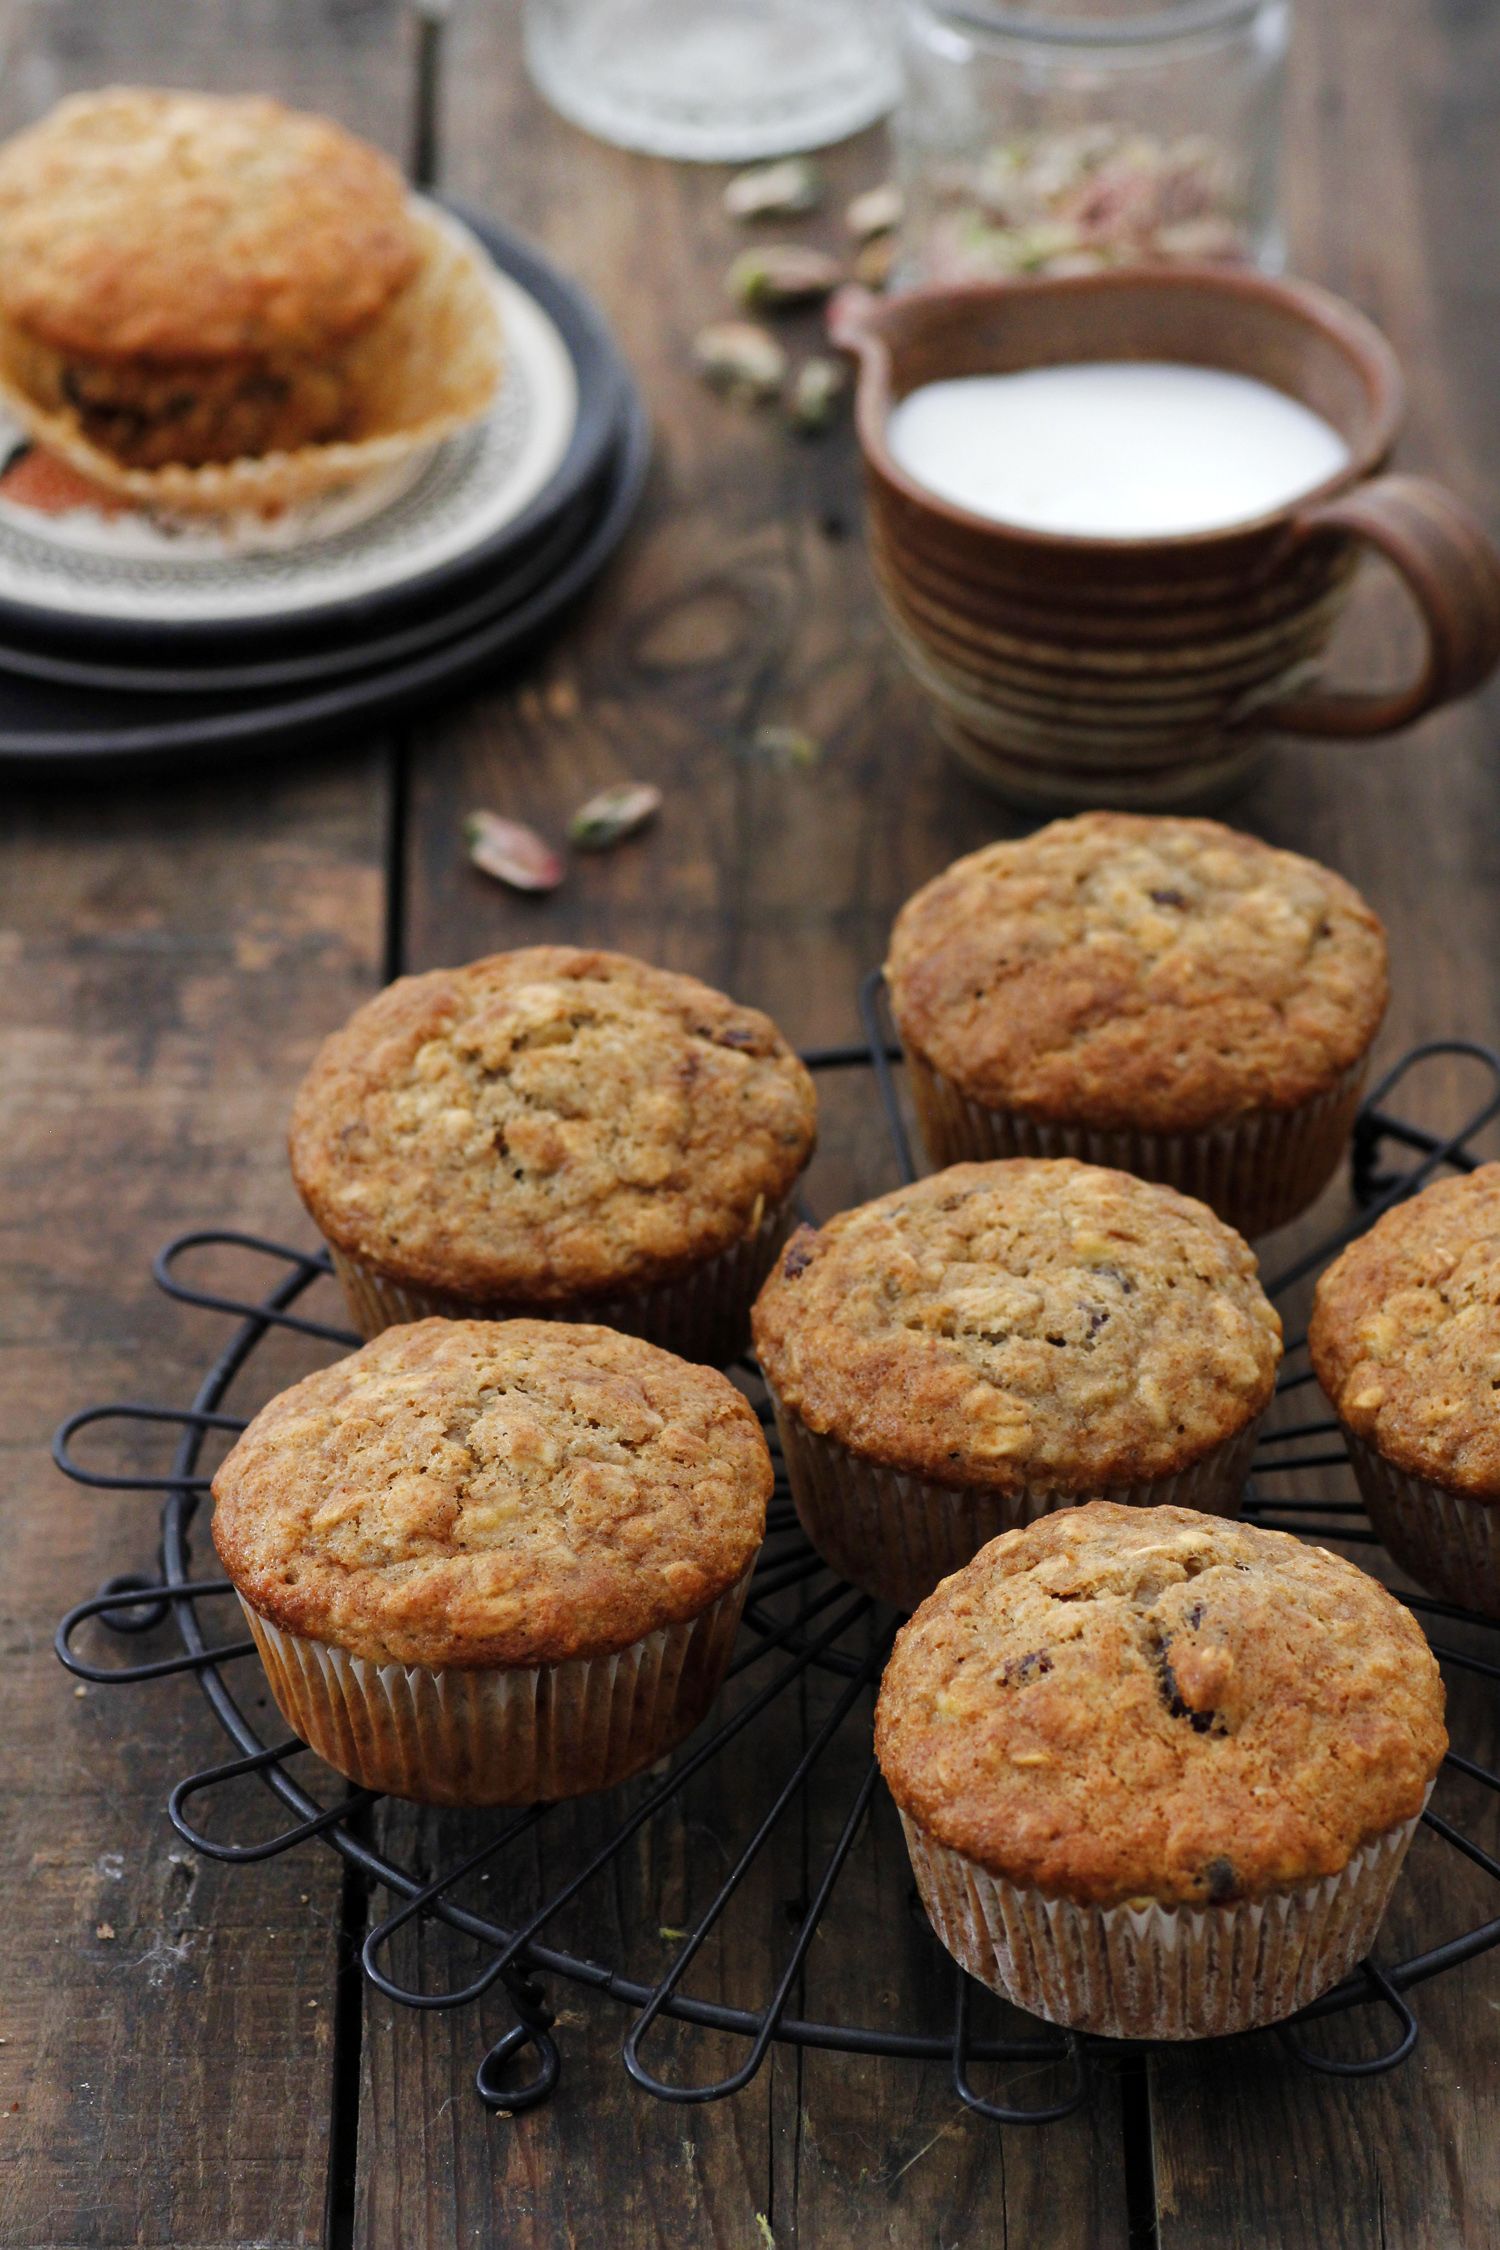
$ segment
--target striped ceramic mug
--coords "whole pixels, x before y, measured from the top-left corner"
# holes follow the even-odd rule
[[[1153,809],[1205,801],[1245,779],[1267,730],[1345,737],[1385,734],[1479,685],[1500,658],[1500,557],[1461,503],[1429,480],[1386,471],[1403,408],[1400,372],[1388,343],[1358,311],[1322,290],[1237,269],[1173,267],[916,291],[884,301],[846,290],[831,307],[830,331],[861,363],[855,413],[865,469],[871,561],[892,631],[952,750],[983,779],[1015,802],[1054,809],[1096,805]],[[1255,376],[1297,397],[1332,423],[1348,444],[1347,466],[1308,495],[1261,517],[1207,533],[1133,538],[1062,536],[1006,525],[936,497],[896,464],[886,437],[891,408],[912,390],[934,381],[1066,362],[1165,359]],[[1365,544],[1380,550],[1403,580],[1425,625],[1426,649],[1417,677],[1394,694],[1361,694],[1317,686],[1315,677]]]

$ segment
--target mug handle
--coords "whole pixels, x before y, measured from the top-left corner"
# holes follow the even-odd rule
[[[1296,546],[1333,532],[1365,540],[1391,562],[1414,602],[1425,627],[1427,647],[1422,669],[1408,687],[1385,695],[1328,689],[1289,699],[1258,712],[1259,723],[1297,734],[1352,738],[1386,734],[1479,687],[1500,660],[1500,555],[1470,512],[1443,487],[1425,477],[1387,473],[1310,508],[1295,518],[1291,532]]]

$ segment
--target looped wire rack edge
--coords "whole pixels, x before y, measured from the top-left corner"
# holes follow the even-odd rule
[[[454,1896],[462,1884],[489,1879],[507,1851],[533,1837],[558,1807],[500,1815],[479,1847],[429,1873],[377,1845],[371,1811],[380,1800],[319,1766],[315,1781],[288,1770],[304,1749],[294,1738],[265,1739],[234,1673],[255,1650],[249,1638],[222,1639],[199,1612],[231,1592],[223,1577],[197,1575],[191,1533],[208,1489],[202,1463],[210,1438],[245,1426],[225,1404],[261,1344],[277,1333],[349,1350],[359,1338],[298,1308],[329,1269],[327,1258],[233,1230],[200,1229],[175,1238],[154,1261],[155,1281],[174,1300],[236,1323],[187,1408],[122,1403],[85,1409],[62,1426],[53,1445],[58,1468],[84,1487],[162,1494],[158,1569],[118,1576],[62,1619],[55,1640],[60,1661],[83,1681],[130,1686],[182,1673],[194,1679],[226,1735],[229,1756],[172,1787],[167,1808],[178,1833],[200,1853],[247,1866],[316,1839],[390,1902],[363,1940],[362,1973],[386,1999],[422,2010],[456,2009],[503,1990],[515,2021],[482,2055],[474,2085],[491,2110],[514,2116],[549,2099],[563,2067],[547,1979],[591,1990],[632,2011],[621,2049],[626,2072],[641,2089],[672,2104],[714,2101],[749,2085],[775,2044],[942,2064],[965,2107],[1000,2124],[1049,2124],[1086,2102],[1100,2065],[1150,2051],[1019,2019],[1020,2034],[986,2037],[975,2029],[976,2005],[994,2006],[930,1939],[932,1976],[950,1980],[947,2027],[822,2019],[797,2012],[810,1951],[867,1824],[879,1777],[867,1750],[832,1847],[809,1869],[794,1925],[758,2006],[733,2005],[693,1993],[689,1974],[787,1812],[805,1798],[820,1761],[846,1723],[864,1727],[896,1620],[831,1575],[802,1536],[781,1468],[732,1671],[751,1692],[711,1717],[666,1766],[614,1795],[620,1817],[531,1910],[506,1920]],[[692,1784],[816,1678],[828,1708],[809,1722],[799,1752],[689,1927],[653,1933],[676,1947],[664,1973],[565,1949],[548,1930]],[[1361,1107],[1351,1157],[1358,1216],[1266,1284],[1283,1298],[1379,1214],[1435,1176],[1476,1166],[1475,1138],[1500,1115],[1500,1054],[1470,1041],[1433,1041],[1412,1050],[1385,1074]],[[1315,2071],[1353,2078],[1392,2069],[1413,2052],[1420,2028],[1407,1994],[1500,1943],[1500,1887],[1493,1916],[1399,1961],[1370,1961],[1277,2033],[1288,2055]],[[1284,1477],[1345,1463],[1333,1419],[1312,1414],[1264,1434],[1243,1510],[1249,1520],[1358,1547],[1376,1543],[1358,1502],[1287,1495]],[[815,1073],[872,1071],[900,1178],[918,1173],[895,1079],[899,1058],[878,971],[860,989],[865,1040],[805,1055]],[[461,1986],[434,1991],[400,1981],[386,1964],[393,1939],[429,1919],[478,1948],[483,1966]],[[1425,1596],[1404,1593],[1446,1667],[1500,1681],[1500,1626]],[[1472,1110],[1446,1135],[1413,1124],[1393,1105],[1413,1075],[1438,1061],[1474,1065],[1484,1087]],[[163,1476],[123,1476],[80,1463],[73,1444],[86,1429],[154,1424],[177,1434],[173,1463]],[[249,1775],[273,1798],[281,1824],[270,1837],[226,1842],[198,1825],[199,1801]],[[668,2078],[645,2050],[661,2019],[731,2037],[739,2059],[711,2077]],[[1392,2026],[1378,2052],[1353,2059],[1324,2052],[1305,2035],[1310,2022],[1371,2006]],[[238,1297],[197,1286],[179,1269],[203,1252],[231,1253],[269,1269],[261,1294]],[[177,1650],[128,1665],[78,1654],[73,1639],[92,1624],[118,1639],[171,1630]],[[989,2098],[974,2085],[975,2065],[1024,2066],[1045,2090],[1026,2104]],[[1500,1862],[1442,1812],[1428,1808],[1425,1827],[1499,1887]],[[1289,1343],[1279,1391],[1293,1393],[1312,1381],[1302,1336]],[[1497,1793],[1500,1773],[1453,1749],[1448,1770]]]

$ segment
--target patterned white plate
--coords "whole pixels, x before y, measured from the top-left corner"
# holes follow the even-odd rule
[[[580,413],[579,382],[572,355],[557,322],[520,280],[492,265],[494,291],[504,335],[505,372],[494,406],[482,423],[384,476],[309,504],[271,522],[243,518],[228,526],[164,520],[141,511],[77,504],[55,514],[7,495],[7,482],[25,491],[25,480],[11,473],[24,442],[17,426],[0,416],[0,550],[0,605],[64,620],[109,620],[149,626],[227,626],[258,620],[315,618],[319,612],[427,577],[495,539],[539,498],[566,458]],[[430,211],[440,224],[460,231],[488,261],[489,251],[449,213]]]

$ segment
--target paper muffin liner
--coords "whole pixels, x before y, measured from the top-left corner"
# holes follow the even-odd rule
[[[1364,1055],[1325,1092],[1284,1111],[1255,1111],[1222,1126],[1180,1133],[1090,1127],[1037,1120],[975,1102],[916,1052],[908,1051],[912,1091],[926,1149],[934,1165],[1002,1158],[1071,1158],[1128,1172],[1197,1197],[1243,1234],[1253,1238],[1288,1223],[1316,1199],[1336,1171],[1349,1140],[1366,1076],[1368,1057]]]
[[[1107,1908],[1075,1904],[1008,1881],[939,1842],[903,1811],[902,1822],[921,1900],[938,1939],[964,1970],[1014,2004],[1053,2023],[1115,2038],[1182,2040],[1228,2035],[1283,2020],[1340,1981],[1370,1950],[1420,1815],[1387,1830],[1358,1849],[1344,1870],[1260,1899],[1199,1907],[1133,1903]]]
[[[806,1534],[826,1563],[851,1584],[902,1609],[912,1610],[946,1577],[963,1566],[991,1539],[1050,1513],[1098,1499],[1139,1506],[1177,1505],[1220,1516],[1237,1516],[1255,1442],[1258,1419],[1176,1475],[1077,1492],[1039,1484],[1010,1495],[977,1487],[955,1488],[903,1472],[857,1454],[835,1438],[812,1431],[768,1383],[793,1499]]]
[[[1500,1619],[1500,1501],[1488,1501],[1458,1492],[1398,1468],[1345,1425],[1343,1433],[1356,1478],[1375,1532],[1393,1559],[1416,1581],[1443,1600]]]
[[[281,1630],[240,1597],[278,1706],[291,1729],[336,1770],[363,1787],[420,1802],[453,1806],[512,1806],[576,1796],[611,1787],[654,1763],[684,1739],[707,1713],[727,1670],[750,1577],[750,1571],[692,1620],[658,1629],[618,1652],[531,1667],[443,1668],[373,1663],[325,1643]]]
[[[0,396],[34,441],[104,488],[142,507],[170,514],[221,515],[274,513],[398,464],[435,445],[487,412],[501,380],[503,353],[500,321],[484,252],[463,227],[423,204],[410,212],[424,247],[418,271],[346,351],[345,364],[359,391],[365,436],[199,466],[171,464],[155,469],[131,468],[88,439],[75,413],[51,409],[37,400],[18,378],[15,337],[0,321]]]
[[[330,1244],[330,1256],[354,1326],[366,1341],[390,1327],[434,1316],[496,1320],[518,1317],[592,1322],[641,1337],[694,1362],[724,1367],[748,1349],[751,1307],[790,1230],[793,1214],[790,1198],[765,1218],[754,1232],[671,1282],[611,1297],[542,1305],[513,1301],[479,1300],[400,1284]]]

